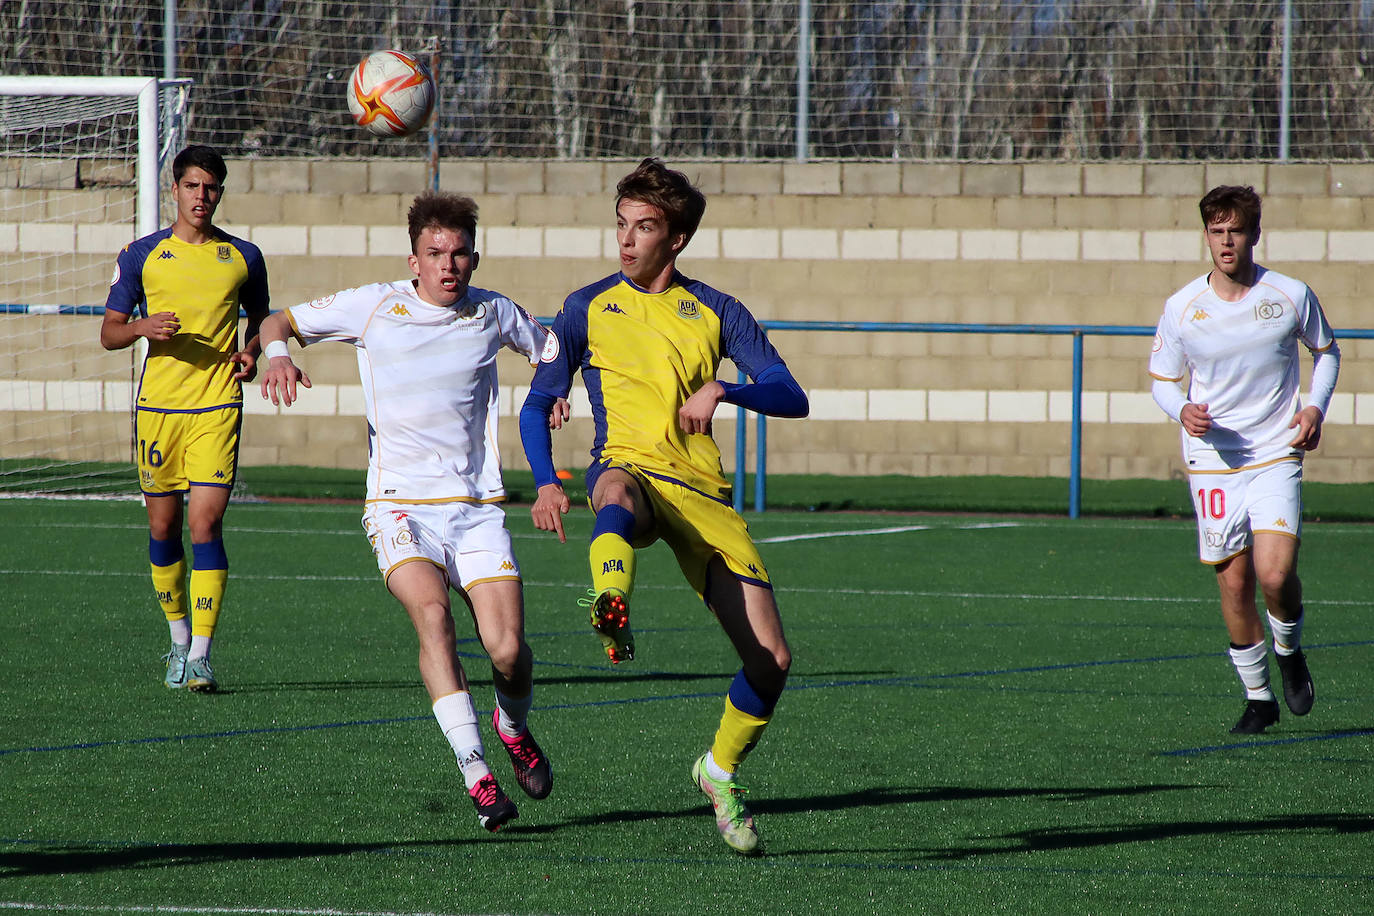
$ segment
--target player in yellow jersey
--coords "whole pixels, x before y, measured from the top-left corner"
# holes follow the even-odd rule
[[[119,253],[100,333],[102,347],[122,350],[142,337],[148,344],[136,402],[137,465],[150,528],[149,554],[154,589],[169,626],[172,646],[166,657],[164,684],[210,693],[219,687],[209,657],[226,587],[228,565],[221,529],[236,471],[242,410],[241,381],[253,379],[258,351],[257,327],[269,311],[268,281],[262,253],[253,245],[212,225],[228,171],[221,156],[208,146],[189,146],[174,158],[172,191],[178,213],[172,226],[134,241]],[[188,585],[182,533],[184,520],[190,524],[192,559]],[[239,348],[238,327],[240,308],[247,312],[246,346]]]
[[[686,578],[718,620],[743,662],[729,689],[714,743],[692,766],[692,780],[712,802],[720,835],[736,851],[754,853],[760,841],[753,817],[743,803],[735,772],[763,734],[785,685],[791,657],[767,571],[740,515],[733,510],[710,421],[722,401],[776,416],[799,417],[809,413],[808,399],[756,320],[738,300],[677,272],[676,260],[698,228],[706,199],[685,175],[650,157],[617,184],[616,210],[620,271],[569,296],[553,325],[559,351],[547,354],[536,371],[520,420],[523,444],[539,490],[531,513],[536,527],[565,539],[562,518],[571,506],[552,468],[550,420],[579,370],[591,401],[595,434],[586,482],[595,521],[590,547],[592,586],[585,604],[612,664],[635,658],[628,617],[635,577],[635,550],[662,538],[672,549]],[[715,379],[721,359],[729,358],[754,381],[743,386]]]

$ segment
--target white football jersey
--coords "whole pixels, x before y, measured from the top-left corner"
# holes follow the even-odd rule
[[[1297,343],[1319,353],[1333,346],[1334,336],[1315,294],[1303,282],[1256,265],[1256,281],[1244,298],[1235,302],[1224,301],[1213,292],[1204,274],[1168,298],[1155,338],[1148,371],[1157,380],[1178,382],[1189,376],[1187,401],[1207,404],[1214,425],[1202,438],[1182,433],[1184,457],[1190,470],[1225,470],[1303,454],[1287,445],[1297,432],[1289,426],[1300,406],[1298,397],[1301,363]]]
[[[328,340],[352,343],[356,349],[369,433],[369,462],[367,496],[369,500],[430,502],[453,501],[495,502],[504,498],[497,438],[498,403],[497,354],[503,346],[518,351],[536,364],[549,336],[547,330],[514,302],[498,293],[470,287],[463,299],[451,307],[438,307],[420,299],[410,281],[396,281],[350,289],[289,308],[288,316],[297,334],[306,344]]]

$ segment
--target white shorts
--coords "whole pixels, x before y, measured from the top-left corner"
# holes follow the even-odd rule
[[[1189,475],[1191,494],[1198,522],[1199,554],[1202,563],[1216,565],[1252,547],[1254,532],[1271,532],[1301,538],[1301,497],[1302,465],[1300,461],[1284,460],[1260,467],[1227,473],[1194,473]]]
[[[448,582],[465,590],[478,583],[496,580],[519,580],[520,572],[513,550],[510,535],[504,524],[505,514],[500,505],[459,502],[420,505],[374,502],[367,505],[362,522],[384,580],[402,564],[419,560],[428,561],[445,572]]]

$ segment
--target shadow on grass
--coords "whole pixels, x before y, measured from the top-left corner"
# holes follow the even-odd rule
[[[560,686],[593,685],[622,685],[652,683],[668,684],[706,681],[728,686],[730,675],[719,671],[694,673],[659,671],[624,672],[598,669],[587,666],[590,670],[585,674],[549,674],[543,669],[535,682],[536,690]],[[417,677],[412,680],[342,680],[235,682],[232,687],[219,689],[219,694],[254,693],[280,693],[322,691],[340,692],[378,690],[423,690],[423,682]],[[465,665],[473,690],[490,688],[491,680],[484,668],[469,663]],[[655,695],[647,699],[659,700],[667,697]],[[630,703],[630,698],[615,698]],[[868,676],[879,676],[886,673],[875,673]],[[723,697],[723,687],[718,691]]]
[[[931,851],[922,858],[945,861],[990,855],[1060,851],[1194,837],[1257,836],[1267,834],[1291,835],[1295,832],[1319,832],[1343,835],[1356,835],[1374,833],[1374,815],[1308,813],[1246,819],[1203,821],[1166,821],[1162,822],[1043,828],[1016,831],[989,838],[989,845]]]
[[[1043,797],[1067,801],[1082,801],[1108,797],[1131,796],[1161,792],[1213,788],[1208,786],[1186,785],[1144,785],[1112,787],[1085,787],[993,788],[941,786],[920,789],[878,788],[830,795],[783,799],[750,800],[749,806],[758,815],[781,814],[802,814],[832,811],[846,811],[860,808],[966,800],[981,800],[1007,798]],[[697,818],[710,811],[703,795],[699,804],[678,810],[624,810],[600,812],[546,825],[523,825],[518,829],[531,833],[549,833],[571,827],[603,826],[615,822],[636,822],[664,818]]]
[[[59,874],[81,874],[120,870],[204,865],[222,862],[255,862],[306,859],[403,850],[407,851],[489,844],[493,841],[487,834],[475,832],[471,837],[389,843],[305,842],[253,842],[137,845],[103,848],[83,845],[66,847],[48,846],[38,850],[0,853],[0,879],[31,877]]]

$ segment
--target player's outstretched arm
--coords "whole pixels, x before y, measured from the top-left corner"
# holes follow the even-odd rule
[[[298,397],[297,383],[309,389],[311,383],[306,373],[294,364],[290,357],[287,345],[287,338],[291,331],[290,322],[285,312],[279,312],[264,319],[258,335],[264,357],[268,357],[268,367],[263,375],[260,388],[263,398],[269,400],[275,405],[290,406]]]

